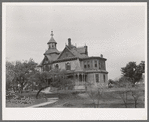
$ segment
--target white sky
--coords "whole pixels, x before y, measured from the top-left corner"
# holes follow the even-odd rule
[[[85,44],[88,46],[88,50],[89,56],[100,56],[101,53],[106,59],[107,57],[106,66],[107,70],[109,73],[108,77],[111,79],[115,79],[121,75],[120,69],[126,65],[130,61],[134,61],[138,63],[143,60],[145,60],[145,27],[146,29],[145,22],[146,16],[145,12],[146,8],[142,5],[137,5],[133,6],[129,4],[122,4],[116,5],[112,3],[111,5],[107,4],[102,5],[97,3],[93,5],[91,4],[82,5],[80,2],[76,5],[60,4],[42,4],[35,5],[35,4],[25,6],[20,4],[7,5],[6,10],[6,29],[6,56],[9,61],[22,60],[28,60],[31,58],[33,58],[35,62],[40,63],[44,57],[43,54],[47,48],[47,43],[50,38],[51,29],[54,33],[54,38],[57,42],[57,49],[61,52],[64,48],[68,38],[71,38],[73,44],[77,43],[77,46],[84,46]]]

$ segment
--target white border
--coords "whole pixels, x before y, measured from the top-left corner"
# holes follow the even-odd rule
[[[128,109],[124,109],[116,108],[118,109],[112,108],[114,109],[104,108],[97,109],[91,108],[64,108],[6,108],[5,105],[5,81],[6,77],[5,76],[6,46],[6,6],[19,6],[17,5],[26,6],[45,6],[54,5],[59,6],[63,5],[68,6],[72,5],[79,6],[92,6],[90,5],[97,6],[127,6],[143,6],[146,8],[145,15],[146,13],[145,25],[146,23],[145,29],[146,33],[146,37],[145,41],[147,45],[147,3],[145,2],[127,3],[123,2],[119,3],[111,3],[113,2],[107,3],[51,3],[33,3],[35,2],[26,3],[20,2],[22,3],[7,3],[3,2],[2,5],[2,58],[2,108],[2,119],[5,120],[147,120],[147,75],[145,75],[145,99],[145,108],[140,108],[132,109],[126,108]],[[146,45],[145,52],[145,56],[146,54],[145,61],[146,65],[145,66],[145,71],[147,74],[147,47]]]

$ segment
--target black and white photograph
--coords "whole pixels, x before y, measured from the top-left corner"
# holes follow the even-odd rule
[[[61,3],[55,2],[32,2],[8,3],[2,2],[2,46],[3,50],[2,55],[2,103],[3,119],[7,120],[89,120],[146,120],[147,118],[147,3],[143,2],[132,2],[117,2],[113,3],[91,2],[90,3],[84,2],[77,3],[69,2]]]

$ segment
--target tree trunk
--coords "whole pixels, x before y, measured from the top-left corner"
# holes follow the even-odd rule
[[[135,108],[137,108],[137,100],[135,100]]]
[[[47,87],[44,87],[40,89],[39,90],[36,95],[36,99],[38,99],[38,96],[41,91],[46,88],[50,86],[45,86]]]

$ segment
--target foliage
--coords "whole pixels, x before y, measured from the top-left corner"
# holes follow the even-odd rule
[[[108,82],[108,88],[112,88],[114,85],[115,83],[116,82],[111,79],[109,79]]]
[[[18,84],[20,84],[20,87],[19,88],[21,93],[23,91],[24,87],[28,86],[26,85],[31,85],[33,83],[32,80],[34,73],[37,72],[36,67],[37,63],[34,62],[33,59],[28,60],[30,61],[25,61],[23,62],[19,61],[13,62],[15,63],[7,61],[6,64],[6,83],[7,83],[6,85],[15,89],[16,90]]]
[[[12,81],[15,75],[14,71],[12,70],[14,70],[14,66],[13,62],[6,61],[6,89],[9,89],[12,84]]]
[[[129,62],[125,67],[121,68],[121,73],[122,71],[123,76],[128,77],[130,78],[132,83],[135,84],[135,83],[140,81],[142,77],[142,73],[146,72],[145,71],[145,62],[144,61],[140,61],[142,62],[138,65],[136,65],[136,62]]]
[[[132,85],[131,78],[123,76],[120,78],[119,79],[119,80],[117,84],[119,87],[126,87],[124,88],[132,87]]]
[[[35,77],[36,79],[36,83],[39,87],[40,85],[39,90],[36,96],[37,99],[38,95],[40,92],[41,91],[46,88],[50,86],[50,87],[54,87],[60,90],[62,89],[64,90],[69,89],[73,89],[74,85],[75,85],[73,81],[72,80],[67,78],[66,76],[66,72],[67,71],[58,69],[54,69],[48,72],[49,71],[46,71],[41,73],[37,73]]]

